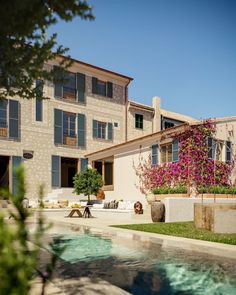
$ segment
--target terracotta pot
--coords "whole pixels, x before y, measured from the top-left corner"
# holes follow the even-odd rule
[[[151,217],[153,222],[164,222],[165,220],[165,206],[163,202],[159,201],[156,201],[151,203]]]

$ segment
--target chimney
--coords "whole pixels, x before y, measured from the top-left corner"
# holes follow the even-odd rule
[[[157,96],[155,96],[154,98],[153,96],[152,102],[152,106],[154,109],[153,128],[153,132],[157,132],[161,130],[161,98]]]

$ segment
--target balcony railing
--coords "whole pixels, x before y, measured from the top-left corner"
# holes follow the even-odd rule
[[[72,146],[76,146],[76,137],[66,136],[64,136],[63,139],[63,144],[66,145]]]

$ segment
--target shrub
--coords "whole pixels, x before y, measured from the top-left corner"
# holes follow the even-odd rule
[[[224,186],[214,185],[216,186],[202,186],[198,188],[198,192],[202,194],[204,193],[221,194],[236,194],[236,187],[232,187]]]
[[[180,194],[187,193],[187,187],[185,186],[177,186],[175,187],[159,187],[155,188],[152,190],[153,194],[174,194],[178,193]]]

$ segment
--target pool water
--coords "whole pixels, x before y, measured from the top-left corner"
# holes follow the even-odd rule
[[[59,261],[58,272],[62,278],[79,278],[83,277],[98,278],[109,282],[133,294],[182,294],[227,295],[236,294],[236,260],[218,257],[180,249],[172,247],[164,247],[162,243],[156,243],[148,241],[142,242],[134,239],[124,238],[117,238],[116,236],[95,234],[81,228],[80,231],[64,233],[60,235],[56,234],[52,234],[53,240],[52,251],[59,256]]]

